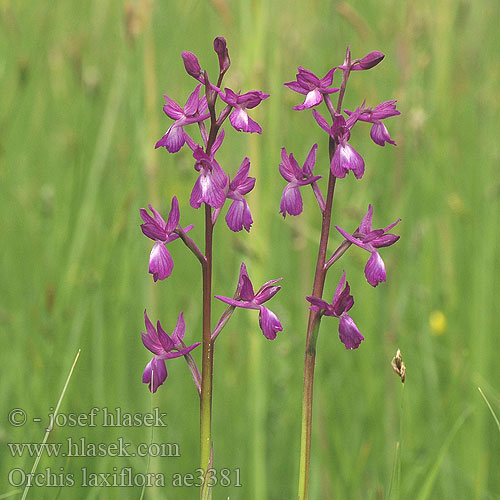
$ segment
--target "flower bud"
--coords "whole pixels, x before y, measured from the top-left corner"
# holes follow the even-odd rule
[[[226,45],[226,41],[224,37],[216,37],[214,40],[214,50],[218,55],[219,61],[220,73],[225,73],[230,65],[230,60],[227,49]]]
[[[185,51],[181,54],[184,64],[185,68],[188,74],[196,79],[199,79],[201,72],[201,68],[199,62],[197,58],[194,54],[190,52]]]
[[[376,51],[372,51],[360,60],[359,64],[359,68],[365,70],[371,69],[372,68],[381,62],[385,56],[383,53]]]

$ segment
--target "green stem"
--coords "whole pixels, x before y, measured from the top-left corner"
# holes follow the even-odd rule
[[[316,354],[316,344],[321,318],[321,313],[310,309],[306,340],[302,409],[301,449],[300,456],[298,500],[308,500],[310,464],[312,425],[313,395],[314,373]],[[321,233],[313,287],[312,296],[322,298],[326,275],[329,268],[345,251],[348,247],[339,247],[330,260],[326,261],[329,234],[331,223],[331,216],[336,180],[330,169],[328,188],[325,206],[323,213]],[[341,111],[342,103],[350,72],[351,62],[350,50],[348,46],[344,64],[347,68],[343,72],[343,76],[336,109],[335,111],[329,98],[324,99],[333,120]],[[330,165],[337,145],[331,135],[329,141],[329,153]]]
[[[212,412],[212,390],[213,368],[213,349],[214,345],[211,336],[211,310],[212,252],[212,245],[213,227],[211,213],[211,207],[205,203],[205,261],[202,267],[203,281],[203,331],[202,354],[202,369],[200,403],[200,466],[202,470],[206,472],[211,466],[212,437],[211,436]],[[208,488],[202,488],[202,494],[206,498],[209,490]],[[209,481],[210,478],[206,475],[204,480]]]
[[[321,315],[316,311],[310,310],[306,341],[303,388],[302,411],[301,445],[299,475],[299,500],[307,500],[308,496],[312,427],[313,391],[315,362],[316,356],[316,343],[321,319]],[[322,297],[327,270],[325,266],[328,240],[331,221],[331,215],[336,179],[330,172],[327,196],[323,218],[317,263],[312,295],[316,297]],[[335,145],[330,137],[330,158],[333,156]]]
[[[312,331],[313,333],[306,349],[304,371],[304,383],[303,388],[302,411],[301,438],[300,468],[299,469],[299,500],[303,500],[307,499],[309,478],[310,464],[311,439],[312,421],[313,392],[314,374],[316,351],[316,343],[320,325],[321,317],[317,314]]]

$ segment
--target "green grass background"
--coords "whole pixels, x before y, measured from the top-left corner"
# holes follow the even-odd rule
[[[183,103],[194,86],[184,71],[180,51],[192,50],[212,76],[218,67],[211,40],[220,34],[227,38],[232,64],[226,83],[237,90],[263,89],[272,96],[251,114],[265,130],[261,137],[237,133],[229,127],[218,160],[232,175],[247,154],[258,182],[250,197],[255,223],[250,234],[233,234],[221,223],[216,226],[214,293],[231,295],[241,260],[245,260],[255,285],[283,275],[283,288],[270,305],[281,319],[285,329],[272,344],[259,333],[255,311],[237,311],[217,342],[215,365],[214,430],[216,468],[240,469],[242,487],[215,488],[214,499],[273,500],[296,498],[304,337],[307,311],[304,296],[310,293],[320,222],[311,192],[306,191],[304,215],[283,221],[277,210],[284,183],[279,174],[280,148],[285,145],[302,162],[313,142],[319,142],[317,170],[327,173],[327,140],[309,113],[291,110],[300,97],[283,87],[301,65],[321,75],[342,61],[348,42],[355,58],[377,49],[387,54],[379,68],[352,75],[345,103],[351,110],[366,97],[368,106],[396,97],[402,115],[386,122],[399,146],[379,148],[370,141],[368,125],[357,126],[350,141],[366,160],[366,174],[359,182],[351,175],[338,183],[333,222],[354,229],[371,201],[375,206],[374,227],[384,226],[401,216],[398,244],[382,251],[389,280],[374,290],[363,278],[366,253],[353,247],[328,277],[325,295],[331,295],[344,267],[356,299],[352,315],[366,339],[358,350],[347,353],[338,339],[336,319],[326,318],[321,327],[316,374],[311,499],[500,499],[500,434],[476,387],[481,386],[497,413],[500,409],[500,370],[498,360],[498,275],[500,66],[499,5],[495,0],[407,2],[403,0],[307,1],[107,1],[21,2],[0,2],[0,199],[2,248],[0,290],[1,365],[0,498],[20,498],[22,490],[7,483],[10,469],[31,470],[33,457],[12,458],[6,442],[41,442],[45,426],[31,419],[47,416],[56,403],[78,348],[82,352],[60,411],[86,414],[93,406],[146,413],[155,405],[167,413],[167,429],[130,428],[55,428],[48,441],[85,438],[90,442],[178,442],[182,456],[152,460],[149,470],[171,475],[195,471],[199,458],[197,397],[184,360],[168,362],[169,378],[153,399],[140,379],[150,355],[140,342],[144,308],[170,332],[181,309],[186,314],[186,341],[197,341],[201,328],[199,264],[179,242],[169,245],[176,265],[172,277],[154,285],[146,270],[151,243],[140,232],[139,208],[150,202],[165,214],[175,193],[180,198],[182,223],[195,225],[192,235],[201,245],[203,217],[187,204],[195,177],[188,148],[175,155],[152,148],[171,122],[162,113],[163,92]],[[90,472],[112,472],[130,466],[136,474],[146,472],[147,458],[42,458],[38,472],[74,473],[78,485],[82,466]],[[84,488],[32,488],[28,499],[139,499],[142,488]],[[147,489],[145,499],[197,499],[197,488]],[[401,384],[389,365],[398,346],[408,367],[403,410]],[[23,427],[11,427],[6,418],[11,408],[24,408],[30,421]],[[447,322],[443,333],[437,336],[428,323],[433,311],[441,311]],[[400,476],[389,493],[397,441],[401,443]],[[222,304],[214,304],[215,318],[223,310]],[[341,241],[332,233],[332,249]]]

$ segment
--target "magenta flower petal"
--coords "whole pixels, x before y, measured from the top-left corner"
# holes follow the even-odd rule
[[[164,97],[167,103],[163,106],[163,110],[168,117],[176,121],[181,119],[184,115],[182,107],[172,99],[168,95],[164,94]]]
[[[335,225],[334,227],[343,235],[345,239],[346,239],[355,245],[365,250],[366,250],[370,251],[370,247],[367,245],[361,240],[353,236],[341,228]]]
[[[304,89],[301,85],[300,83],[293,81],[295,82],[290,82],[284,83],[284,87],[285,86],[294,91],[301,94],[305,95],[308,93],[308,89]]]
[[[156,143],[155,148],[164,147],[171,153],[178,152],[186,142],[185,133],[182,127],[174,124],[170,127],[165,135]]]
[[[260,126],[248,116],[248,114],[245,109],[241,108],[236,108],[230,115],[230,121],[232,125],[237,131],[241,131],[253,133],[256,132],[260,134],[262,130]]]
[[[171,337],[173,341],[175,346],[178,346],[183,340],[185,332],[186,327],[185,322],[182,311],[178,317],[178,319],[175,327]]]
[[[142,379],[143,383],[147,383],[151,392],[156,392],[158,388],[164,383],[167,377],[167,370],[164,361],[155,356],[146,366],[143,375]]]
[[[385,266],[383,261],[378,252],[374,251],[369,258],[365,267],[365,275],[367,280],[371,285],[375,287],[381,282],[386,281],[386,275]]]
[[[330,134],[331,132],[331,128],[327,121],[320,113],[315,110],[313,110],[313,115],[316,121],[321,128],[325,131]]]
[[[318,145],[314,144],[311,148],[310,152],[309,152],[305,162],[302,169],[304,174],[307,176],[311,176],[313,175],[313,171],[316,161],[316,156]]]
[[[285,218],[287,214],[294,216],[301,215],[303,208],[303,203],[301,194],[299,189],[297,185],[287,184],[284,189],[282,194],[280,206],[280,212],[283,216]]]
[[[190,95],[187,100],[186,104],[184,107],[184,115],[187,117],[193,117],[197,111],[199,106],[200,100],[199,96],[200,92],[201,85],[200,83]]]
[[[240,231],[244,228],[249,233],[253,221],[250,210],[248,204],[242,196],[242,199],[233,201],[226,215],[225,219],[228,226],[232,231],[236,232]]]
[[[204,170],[200,174],[192,190],[190,201],[190,205],[194,208],[199,208],[203,202],[215,208],[222,208],[226,199],[226,195],[223,189],[218,185],[213,176],[209,171]]]
[[[154,354],[159,354],[161,353],[163,349],[160,343],[159,342],[155,342],[153,338],[145,333],[141,333],[142,337],[143,345],[150,351]]]
[[[264,306],[261,306],[259,316],[259,324],[262,331],[265,337],[270,340],[274,340],[277,336],[276,332],[284,330],[278,318],[274,313]]]
[[[330,304],[329,304],[325,301],[324,300],[317,297],[311,296],[307,296],[306,299],[311,304],[310,309],[317,311],[323,310],[328,311],[330,308],[333,309]]]
[[[250,302],[254,299],[255,295],[252,283],[247,272],[246,267],[243,262],[240,271],[240,275],[238,287],[238,298],[243,301]]]
[[[180,216],[179,206],[177,198],[174,196],[171,203],[171,207],[165,229],[168,234],[170,234],[176,229],[179,222]]]
[[[157,241],[153,247],[150,254],[149,267],[149,273],[153,275],[154,281],[166,279],[171,273],[173,269],[174,264],[171,256],[165,246],[162,242]]]
[[[157,324],[157,328],[158,338],[162,346],[163,350],[168,352],[172,350],[174,347],[174,343],[170,336],[165,332],[161,326],[160,322],[158,320]]]
[[[368,210],[361,222],[359,228],[361,233],[366,234],[364,235],[369,234],[372,230],[373,207],[372,205],[373,204],[369,204]]]
[[[396,143],[392,140],[386,127],[383,122],[377,122],[379,123],[374,123],[371,129],[370,134],[373,141],[377,144],[384,147],[386,142],[396,146]]]
[[[332,174],[341,178],[345,177],[349,170],[353,171],[356,178],[359,179],[363,176],[365,168],[363,158],[347,142],[343,145],[339,144],[332,159],[331,168]]]
[[[160,351],[161,353],[162,347],[158,337],[156,330],[147,315],[146,309],[144,315],[146,330],[147,333],[142,333],[142,337],[145,347],[155,354],[159,354]]]
[[[356,349],[364,339],[351,317],[345,313],[340,317],[339,326],[339,337],[342,342],[348,350],[352,349]]]
[[[309,91],[306,95],[305,99],[302,104],[293,107],[294,110],[302,110],[311,108],[321,103],[323,99],[321,92],[317,89]]]

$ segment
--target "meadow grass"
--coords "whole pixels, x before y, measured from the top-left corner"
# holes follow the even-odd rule
[[[500,500],[500,433],[476,386],[483,388],[495,413],[500,413],[500,368],[497,362],[499,249],[500,131],[499,2],[358,0],[352,2],[170,1],[17,2],[0,0],[0,194],[2,247],[0,291],[1,362],[0,496],[23,493],[7,482],[11,469],[31,470],[35,458],[10,456],[7,442],[42,442],[48,415],[57,401],[77,349],[82,350],[60,412],[87,413],[93,407],[148,413],[152,399],[140,377],[150,355],[140,343],[144,308],[170,332],[181,309],[187,322],[186,343],[198,340],[201,330],[201,273],[193,256],[178,242],[169,245],[176,266],[169,280],[154,285],[146,269],[151,244],[140,232],[139,208],[150,202],[164,214],[174,193],[180,199],[182,224],[194,223],[193,237],[201,242],[203,215],[188,207],[193,178],[191,154],[185,149],[175,156],[152,148],[171,122],[162,114],[163,92],[183,103],[194,84],[183,69],[180,51],[193,51],[212,75],[217,67],[211,43],[215,36],[226,36],[232,63],[227,85],[244,91],[256,88],[272,94],[254,113],[265,133],[252,138],[229,130],[218,160],[232,175],[247,154],[258,185],[249,198],[255,222],[250,234],[232,234],[220,224],[216,228],[213,293],[229,295],[235,288],[240,261],[245,260],[255,286],[283,275],[283,288],[272,303],[285,328],[274,343],[268,342],[259,332],[255,311],[237,311],[216,344],[214,410],[215,467],[241,470],[241,487],[215,488],[213,499],[274,500],[296,498],[304,340],[307,314],[304,296],[310,294],[320,222],[312,193],[306,193],[306,210],[299,218],[283,220],[278,211],[283,182],[277,170],[282,145],[302,162],[313,143],[319,141],[317,171],[327,169],[327,142],[309,112],[293,112],[299,98],[281,85],[293,79],[299,64],[321,75],[341,62],[348,42],[355,57],[380,49],[387,57],[375,70],[352,75],[346,97],[346,108],[397,98],[402,115],[387,122],[398,147],[374,147],[363,124],[353,132],[352,142],[365,158],[367,172],[360,182],[350,176],[338,185],[333,211],[335,224],[354,229],[371,201],[375,206],[374,227],[381,227],[402,216],[401,241],[383,253],[389,280],[373,290],[362,275],[366,254],[353,247],[329,275],[324,294],[330,297],[344,267],[356,301],[352,314],[366,340],[357,351],[347,353],[338,339],[336,321],[323,321],[318,346],[310,497],[316,499],[386,499],[391,499]],[[199,461],[197,394],[185,363],[168,363],[169,377],[152,402],[167,414],[168,428],[128,427],[55,427],[48,440],[55,443],[85,437],[88,442],[178,443],[181,456],[161,459],[142,457],[42,457],[37,469],[76,474],[75,487],[30,490],[29,499],[89,499],[140,498],[142,488],[79,488],[80,471],[110,472],[124,467],[172,474],[193,472]],[[145,499],[178,500],[197,498],[197,488],[146,489]],[[399,346],[408,370],[402,412],[400,383],[389,364]],[[24,408],[30,421],[22,427],[10,426],[5,416],[12,408]],[[215,319],[224,305],[214,304]],[[332,233],[332,248],[341,241]]]

